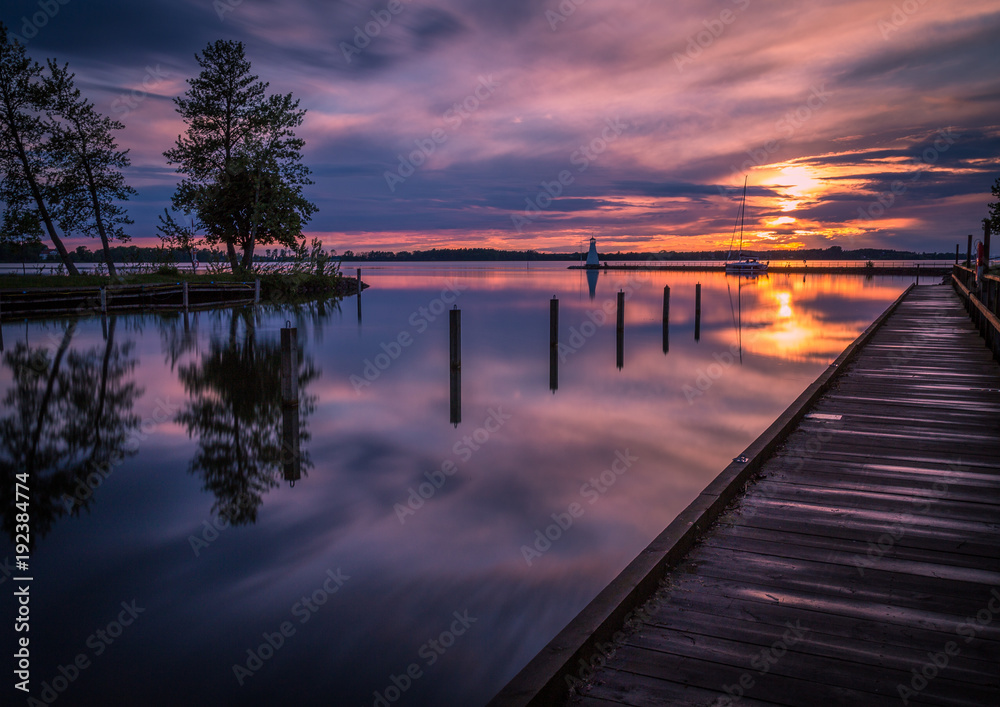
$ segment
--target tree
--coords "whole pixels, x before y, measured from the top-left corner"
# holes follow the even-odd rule
[[[186,177],[178,186],[172,199],[173,210],[193,216],[197,223],[184,227],[168,212],[161,217],[160,230],[166,240],[174,240],[187,249],[200,230],[209,245],[224,244],[233,273],[251,268],[254,246],[274,243],[294,247],[316,207],[302,196],[302,187],[311,183],[308,168],[301,164],[301,150],[305,142],[295,136],[295,129],[301,125],[305,113],[291,94],[266,96],[267,84],[251,73],[242,42],[220,40],[208,45],[196,59],[202,69],[198,76],[188,81],[190,89],[174,101],[188,128],[164,155]],[[242,258],[237,257],[237,248],[242,249]]]
[[[46,128],[43,113],[51,97],[41,79],[42,67],[27,56],[24,46],[11,38],[5,25],[0,22],[0,175],[0,199],[5,205],[0,238],[21,238],[26,235],[39,241],[45,230],[70,275],[79,274],[55,228],[52,214],[46,203],[52,195],[49,185],[53,174],[51,159],[46,150]]]
[[[117,275],[113,259],[110,254],[109,240],[128,241],[129,237],[121,227],[133,223],[118,202],[127,200],[136,191],[126,184],[121,171],[129,166],[128,150],[119,150],[112,132],[124,128],[123,124],[98,113],[92,104],[81,96],[66,65],[61,66],[49,59],[49,76],[44,79],[45,89],[50,98],[47,112],[49,119],[46,127],[51,136],[47,148],[55,170],[54,190],[57,204],[56,210],[61,226],[66,234],[75,231],[101,239],[106,263],[111,277]]]
[[[989,215],[985,220],[989,221],[992,232],[1000,231],[1000,177],[998,177],[991,188],[992,195],[998,200],[988,203]]]

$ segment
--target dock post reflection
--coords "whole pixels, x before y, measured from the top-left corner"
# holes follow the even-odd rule
[[[670,290],[669,285],[664,285],[662,325],[662,345],[663,353],[667,355],[669,348],[669,317],[670,295]]]
[[[624,333],[625,295],[622,289],[620,290],[617,297],[617,321],[616,342],[617,366],[618,370],[622,370],[624,361],[623,351],[624,337]]]
[[[286,321],[286,327],[281,329],[281,349],[280,368],[282,407],[282,434],[281,461],[283,468],[283,477],[292,488],[301,477],[299,437],[298,362],[297,329],[292,327],[290,321]]]
[[[450,421],[456,428],[461,421],[461,312],[456,305],[449,312],[450,346]]]
[[[552,393],[554,394],[558,388],[558,330],[559,308],[559,301],[554,295],[550,301],[550,367],[549,386]]]
[[[182,284],[182,299],[183,309],[186,314],[189,310],[189,284],[186,280]]]
[[[362,321],[362,307],[361,296],[362,290],[361,269],[359,266],[356,271],[357,301],[357,314],[358,324],[361,325]]]
[[[700,341],[700,330],[701,308],[701,283],[697,283],[695,291],[695,342]]]

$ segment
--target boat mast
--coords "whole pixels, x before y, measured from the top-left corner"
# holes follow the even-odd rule
[[[740,244],[739,259],[742,260],[742,249],[743,229],[745,214],[745,208],[746,190],[748,175],[745,175],[745,180],[742,200],[740,212]]]

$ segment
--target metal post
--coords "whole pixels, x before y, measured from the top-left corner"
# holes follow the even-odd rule
[[[297,351],[297,329],[291,326],[290,321],[286,321],[286,327],[281,329],[281,355],[280,368],[282,403],[298,405],[298,383],[297,376],[298,372]]]

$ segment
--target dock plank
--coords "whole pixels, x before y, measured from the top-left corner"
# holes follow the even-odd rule
[[[806,416],[762,467],[758,478],[668,573],[659,590],[660,601],[620,644],[611,659],[568,699],[570,706],[739,704],[899,704],[904,693],[909,704],[979,705],[1000,703],[1000,370],[950,287],[915,287],[810,410],[821,416]],[[798,641],[785,646],[790,625],[808,628]],[[737,701],[732,688],[742,677],[751,684]],[[933,666],[928,656],[947,656],[947,666]]]

